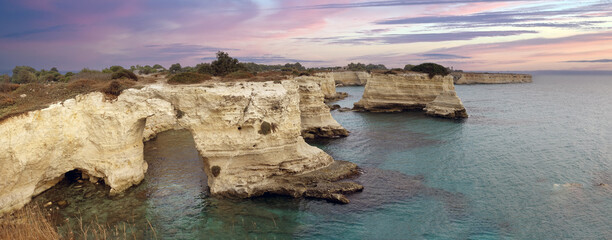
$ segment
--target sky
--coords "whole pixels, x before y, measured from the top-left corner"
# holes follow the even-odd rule
[[[19,65],[28,65],[38,69],[56,67],[61,70],[100,69],[113,65],[131,66],[160,64],[167,67],[177,62],[184,66],[211,61],[217,51],[224,51],[244,62],[271,64],[299,62],[308,67],[329,66],[343,66],[351,62],[384,64],[388,67],[402,67],[406,64],[432,62],[467,71],[510,71],[571,70],[575,71],[612,70],[612,0],[548,0],[532,1],[424,0],[336,0],[330,1],[262,0],[1,0],[0,5],[0,70],[5,71]]]

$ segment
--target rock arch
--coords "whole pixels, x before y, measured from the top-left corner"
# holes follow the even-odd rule
[[[299,175],[333,165],[334,160],[320,149],[307,145],[300,135],[301,128],[298,87],[296,81],[284,81],[280,83],[265,82],[235,83],[183,86],[153,85],[138,89],[126,89],[116,100],[106,101],[102,93],[92,93],[54,104],[47,108],[8,119],[0,125],[0,136],[5,136],[0,141],[0,192],[0,213],[19,208],[30,201],[31,197],[53,186],[63,174],[73,169],[81,169],[91,176],[104,179],[113,195],[141,182],[148,167],[143,158],[143,140],[149,139],[159,132],[174,128],[187,129],[192,133],[198,150],[205,159],[206,171],[208,177],[208,184],[213,195],[240,197],[258,196],[268,192],[300,196],[305,194],[307,186],[291,190],[282,177]],[[344,171],[340,175],[347,176],[355,172],[356,166],[346,163]],[[265,121],[275,128],[268,131],[261,131]],[[337,199],[343,196],[331,195],[326,198]],[[355,191],[361,185],[349,185]],[[341,188],[334,188],[336,192],[341,192]],[[326,189],[330,195],[334,190]],[[331,181],[332,176],[324,181]]]

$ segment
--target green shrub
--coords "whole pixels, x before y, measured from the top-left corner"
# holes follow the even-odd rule
[[[211,64],[212,69],[215,76],[223,76],[227,75],[227,74],[246,69],[245,65],[239,63],[239,61],[235,58],[230,57],[227,53],[220,51],[218,52],[217,53],[217,60],[213,61]]]
[[[0,83],[9,83],[10,81],[10,76],[6,74],[2,74],[1,76],[0,74]]]
[[[135,81],[138,81],[138,77],[132,72],[128,70],[124,69],[122,69],[118,71],[113,73],[111,77],[111,79],[117,79],[126,78],[131,79]]]
[[[407,64],[404,66],[404,70],[408,71],[412,71],[412,69],[414,66],[415,65]]]
[[[254,77],[254,75],[252,73],[245,71],[240,70],[240,71],[233,72],[226,75],[225,77],[231,79],[245,79]]]
[[[182,68],[180,64],[181,63],[174,63],[176,64],[172,64],[169,69],[170,73],[174,74],[177,73],[181,72]]]
[[[429,78],[433,78],[436,75],[445,76],[449,74],[450,74],[449,70],[443,66],[433,63],[424,63],[413,67],[411,70],[416,72],[427,73],[429,76]]]
[[[198,64],[194,67],[196,68],[196,72],[202,74],[209,74],[213,75],[214,73],[212,67],[210,63],[200,63],[202,64]]]
[[[17,66],[12,70],[13,74],[12,77],[11,82],[16,83],[22,84],[23,83],[27,83],[36,82],[38,78],[37,78],[36,74],[37,72],[34,68],[27,66]]]
[[[115,65],[116,66],[112,66],[108,68],[113,72],[117,72],[125,69],[121,66]]]
[[[39,82],[57,82],[64,81],[64,79],[63,75],[58,72],[52,71],[41,71],[39,78]]]
[[[101,71],[91,69],[87,68],[83,68],[79,73],[101,73]]]
[[[194,84],[203,82],[211,79],[211,76],[207,74],[203,74],[190,72],[185,72],[187,73],[182,73],[176,74],[169,79],[168,82],[170,84]]]
[[[15,83],[21,84],[28,83],[32,83],[37,81],[37,77],[35,73],[28,71],[22,70],[24,71],[20,71],[15,75],[13,75],[12,82]]]

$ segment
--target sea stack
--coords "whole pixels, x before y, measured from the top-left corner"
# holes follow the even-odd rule
[[[452,74],[454,78],[454,83],[459,85],[464,84],[496,84],[519,83],[532,83],[532,75],[528,74],[501,73],[484,73],[462,72],[454,72]]]
[[[469,117],[461,101],[456,94],[453,83],[453,77],[449,75],[443,76],[438,75],[431,77],[426,73],[407,72],[409,73],[387,74],[374,74],[370,80],[366,85],[362,99],[354,104],[354,109],[358,110],[374,112],[395,112],[415,110],[418,111],[424,111],[429,115],[440,117],[457,119]]]
[[[342,71],[338,72],[333,72],[331,73],[336,84],[342,85],[345,86],[365,86],[369,79],[370,80],[372,76],[370,73],[363,71]]]
[[[321,86],[323,85],[327,85],[328,81],[324,81],[322,85],[320,79],[326,80],[325,78],[315,77],[299,77],[295,79],[299,86],[300,103],[299,103],[301,114],[300,113],[301,119],[302,135],[305,139],[309,139],[317,137],[322,138],[335,138],[348,136],[349,132],[343,127],[331,116],[330,109],[324,102],[324,95]],[[325,89],[330,89],[328,85]],[[333,88],[335,91],[335,86]]]

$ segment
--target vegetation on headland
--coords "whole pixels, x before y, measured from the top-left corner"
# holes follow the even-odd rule
[[[30,111],[41,109],[52,103],[71,98],[77,95],[97,91],[105,93],[108,99],[116,98],[124,89],[145,84],[149,81],[155,81],[166,76],[169,84],[191,84],[209,81],[273,81],[286,79],[292,76],[298,76],[311,75],[318,72],[339,71],[363,71],[387,74],[397,74],[412,71],[427,73],[431,77],[438,75],[448,75],[451,70],[435,63],[427,63],[416,65],[407,64],[403,69],[397,68],[389,69],[383,64],[350,63],[346,66],[307,68],[298,62],[273,65],[259,64],[250,62],[244,63],[224,52],[219,51],[215,60],[208,63],[200,63],[194,66],[182,66],[178,63],[172,65],[167,69],[159,64],[143,66],[139,65],[131,66],[129,69],[116,65],[100,70],[85,68],[76,73],[68,72],[61,74],[55,66],[49,70],[44,69],[38,70],[28,66],[16,66],[13,70],[11,76],[5,74],[0,76],[0,120],[12,116]]]
[[[93,70],[86,68],[75,74],[68,72],[64,75],[60,74],[57,68],[53,68],[49,71],[43,70],[38,71],[32,67],[26,66],[18,66],[13,69],[13,77],[2,76],[0,84],[0,120],[27,112],[44,108],[56,102],[75,97],[76,95],[99,91],[106,94],[108,99],[116,98],[124,89],[130,88],[136,85],[137,76],[131,71],[119,66],[112,66],[101,71]]]
[[[445,76],[449,74],[450,74],[450,70],[447,68],[441,65],[434,63],[425,63],[418,65],[411,68],[410,71],[420,72],[422,73],[426,73],[428,74],[430,78],[432,78],[436,75]]]

